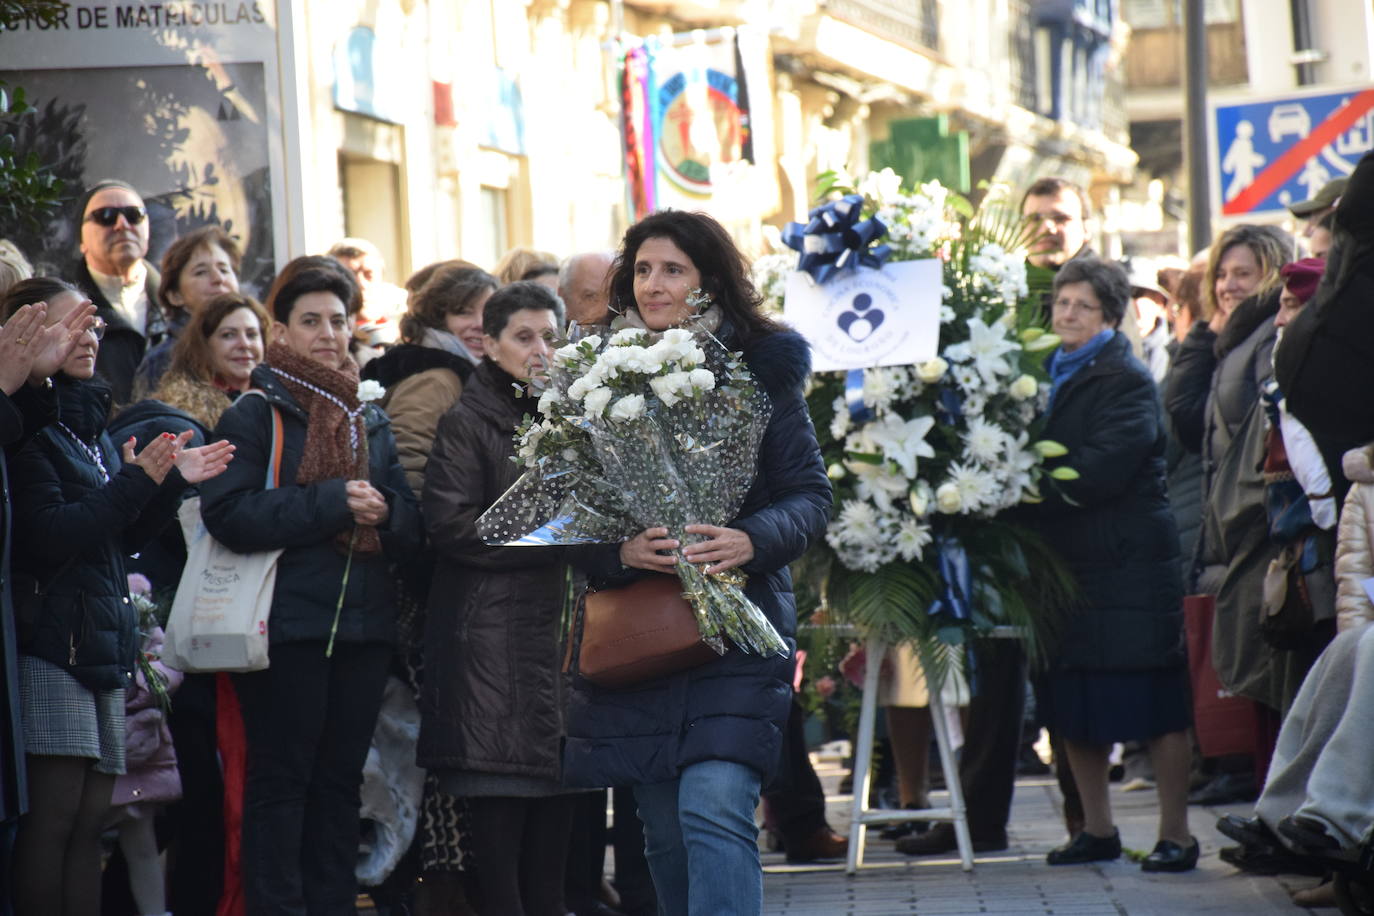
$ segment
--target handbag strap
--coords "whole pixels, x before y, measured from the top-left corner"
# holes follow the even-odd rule
[[[251,394],[262,397],[268,405],[272,418],[272,438],[269,462],[266,474],[265,489],[274,489],[279,487],[280,479],[280,469],[284,438],[282,417],[278,408],[272,404],[266,393],[260,389],[247,389],[241,393],[240,397]]]

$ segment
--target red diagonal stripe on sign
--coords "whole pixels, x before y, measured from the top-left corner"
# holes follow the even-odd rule
[[[1351,127],[1362,116],[1374,106],[1374,88],[1360,92],[1319,125],[1306,137],[1293,146],[1257,175],[1253,182],[1223,206],[1223,214],[1233,215],[1251,212],[1299,171],[1305,162],[1319,153],[1321,149]]]

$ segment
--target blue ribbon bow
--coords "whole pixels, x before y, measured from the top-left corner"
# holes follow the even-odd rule
[[[933,601],[928,609],[930,615],[946,613],[958,620],[969,620],[973,614],[969,603],[972,592],[971,569],[967,552],[959,540],[952,535],[940,534],[934,539],[938,554],[937,568],[944,585],[943,593]]]
[[[805,271],[818,283],[824,283],[840,271],[860,265],[879,270],[891,254],[891,248],[887,243],[868,248],[887,233],[887,226],[876,217],[859,221],[864,199],[861,195],[852,194],[817,207],[811,211],[807,225],[794,222],[788,224],[782,235],[783,244],[801,253],[797,269]]]
[[[845,387],[845,400],[852,422],[856,424],[863,424],[874,418],[873,412],[865,403],[863,399],[864,381],[864,369],[853,369],[846,372]]]

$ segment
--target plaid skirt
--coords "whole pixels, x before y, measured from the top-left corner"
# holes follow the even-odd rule
[[[125,691],[121,688],[93,692],[82,685],[63,669],[37,657],[21,655],[19,659],[19,680],[25,752],[32,755],[85,757],[98,760],[94,768],[97,772],[119,775],[125,773]]]

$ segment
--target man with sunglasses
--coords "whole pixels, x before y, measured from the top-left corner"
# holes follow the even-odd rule
[[[85,195],[80,230],[80,250],[82,257],[72,277],[97,307],[97,314],[105,323],[107,330],[98,355],[97,371],[111,386],[115,405],[130,403],[134,374],[146,350],[167,336],[167,319],[158,303],[159,273],[148,260],[149,222],[143,199],[133,187],[119,180],[104,180],[93,186]]]

